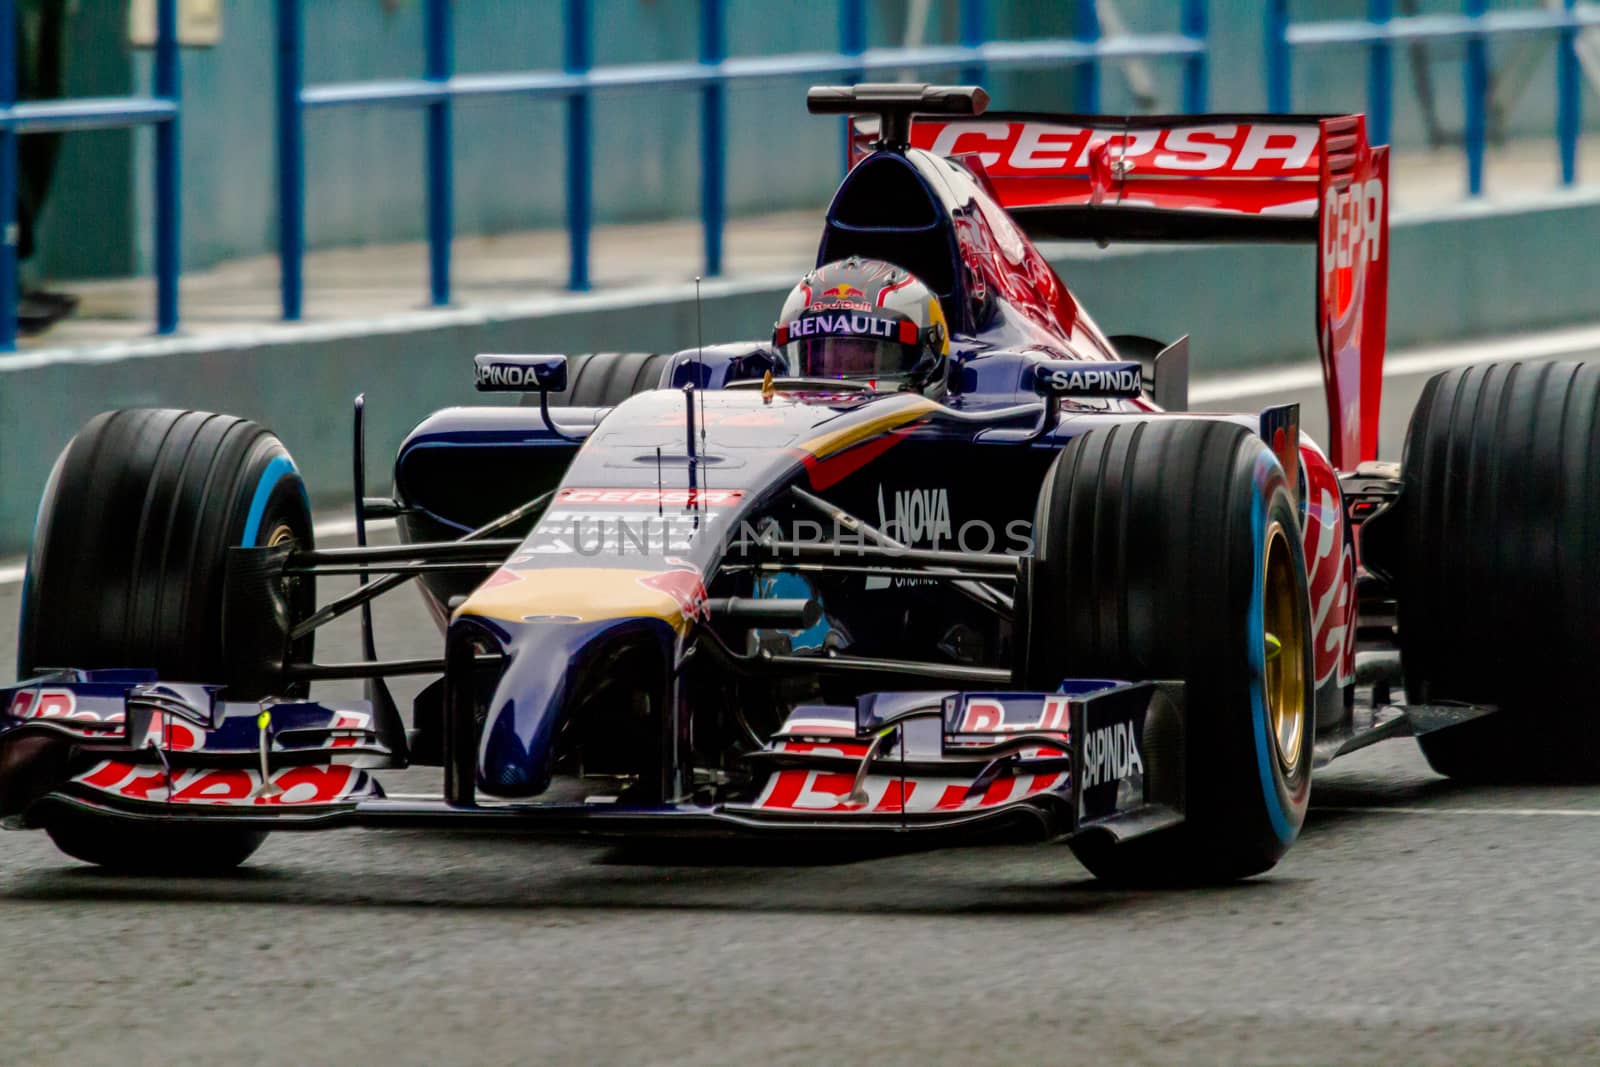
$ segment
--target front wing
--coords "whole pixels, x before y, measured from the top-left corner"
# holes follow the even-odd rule
[[[144,671],[61,672],[0,691],[0,799],[0,812],[9,827],[39,826],[56,806],[128,820],[292,830],[343,826],[460,828],[552,834],[723,836],[748,834],[874,836],[954,834],[1018,828],[1047,837],[1094,830],[1125,838],[1181,822],[1184,700],[1181,683],[1068,681],[1055,693],[915,691],[868,694],[854,705],[797,707],[766,747],[747,756],[753,788],[738,802],[632,805],[610,796],[575,802],[483,800],[470,806],[386,797],[370,770],[391,764],[368,707],[332,708],[311,702],[257,704],[222,701],[210,687],[161,683]],[[64,776],[22,797],[42,766],[66,766]]]

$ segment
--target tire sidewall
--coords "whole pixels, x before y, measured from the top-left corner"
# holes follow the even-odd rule
[[[243,467],[242,487],[248,487],[237,494],[223,541],[229,547],[266,548],[277,531],[286,528],[295,546],[306,550],[315,546],[308,494],[301,476],[285,447],[273,436],[264,437]],[[291,620],[303,619],[315,611],[315,580],[306,578],[285,578]],[[309,635],[291,644],[285,636],[284,662],[309,662],[315,638]],[[226,618],[224,579],[227,553],[216,576],[216,610],[220,618]],[[302,699],[310,693],[308,683],[283,683],[274,694]],[[267,694],[230,691],[230,696],[248,699]],[[231,661],[236,651],[227,648],[227,630],[223,630],[224,652]]]
[[[235,523],[231,524],[227,544],[243,547],[264,547],[274,530],[280,525],[289,527],[300,544],[309,546],[312,533],[308,495],[301,477],[292,459],[276,438],[267,437],[246,466],[248,492],[240,493],[235,504]]]
[[[1282,525],[1297,577],[1303,679],[1314,679],[1314,635],[1310,618],[1303,539],[1283,468],[1271,453],[1262,448],[1251,457],[1248,450],[1241,450],[1241,462],[1251,463],[1249,511],[1250,541],[1238,540],[1252,551],[1248,606],[1239,639],[1245,650],[1242,702],[1249,707],[1248,742],[1236,746],[1248,751],[1249,773],[1239,773],[1241,817],[1252,811],[1285,851],[1298,836],[1308,806],[1312,773],[1315,705],[1313,684],[1304,695],[1304,720],[1297,762],[1286,771],[1282,766],[1267,705],[1264,632],[1266,537],[1273,523]]]

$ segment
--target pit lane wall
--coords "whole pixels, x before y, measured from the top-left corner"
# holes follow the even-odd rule
[[[350,499],[350,402],[359,391],[367,393],[369,494],[386,492],[394,449],[414,424],[440,406],[492,402],[473,391],[471,355],[480,352],[672,351],[695,343],[696,319],[692,284],[557,297],[496,308],[403,313],[377,320],[272,327],[225,337],[177,338],[0,356],[0,557],[22,553],[29,542],[39,495],[54,458],[80,425],[99,411],[129,406],[168,406],[232,412],[272,426],[295,455],[318,506],[337,507]],[[1600,232],[1600,192],[1590,190],[1516,205],[1462,205],[1392,220],[1389,340],[1391,348],[1600,319],[1600,302],[1592,293],[1593,235]],[[1047,249],[1057,269],[1106,331],[1169,339],[1191,333],[1193,374],[1314,360],[1314,245],[1122,246],[1105,249],[1058,245]],[[764,337],[793,278],[756,278],[705,283],[703,313],[706,341]]]

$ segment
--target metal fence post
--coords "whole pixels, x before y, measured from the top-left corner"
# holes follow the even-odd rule
[[[722,274],[726,179],[725,136],[726,87],[722,81],[710,81],[702,89],[701,139],[702,159],[701,191],[704,245],[704,272],[708,277]],[[718,66],[726,56],[723,0],[701,0],[701,63]]]
[[[1073,68],[1074,92],[1073,109],[1081,113],[1097,113],[1100,109],[1099,63],[1097,58],[1077,61]],[[1094,0],[1073,0],[1073,38],[1087,44],[1097,44],[1101,36],[1100,22]]]
[[[1392,45],[1388,40],[1374,41],[1369,47],[1367,103],[1369,118],[1370,143],[1375,144],[1387,144],[1391,142],[1392,108]],[[1393,15],[1393,0],[1368,0],[1369,19],[1379,26],[1387,26]]]
[[[960,42],[963,46],[975,48],[981,46],[986,38],[987,5],[986,0],[962,0],[960,7]],[[986,67],[980,63],[961,68],[960,76],[963,83],[982,85],[986,76]]]
[[[1486,101],[1488,89],[1488,44],[1481,32],[1465,40],[1464,83],[1464,138],[1467,155],[1469,196],[1481,196],[1483,189],[1486,134]],[[1464,13],[1472,17],[1480,17],[1487,12],[1487,0],[1464,0]]]
[[[858,56],[865,51],[867,34],[866,23],[866,7],[865,0],[841,0],[840,9],[840,52],[847,57]],[[846,72],[847,80],[853,82],[859,80],[861,72]]]
[[[179,316],[179,277],[181,230],[180,178],[181,162],[181,134],[179,113],[156,125],[155,168],[155,253],[157,284],[157,334],[171,334],[177,330]],[[159,0],[157,7],[157,36],[154,60],[154,91],[156,96],[177,104],[181,94],[181,78],[177,32],[177,0]]]
[[[1562,185],[1569,186],[1575,184],[1577,172],[1577,150],[1582,118],[1582,86],[1576,48],[1578,36],[1577,28],[1567,27],[1560,32],[1557,47],[1557,125]],[[1563,9],[1569,17],[1574,13],[1575,0],[1564,0]]]
[[[281,306],[283,319],[290,321],[300,320],[303,309],[304,197],[305,172],[303,108],[301,98],[303,71],[303,32],[301,0],[277,0],[277,53],[276,57],[278,213]]]
[[[1288,0],[1268,0],[1266,11],[1266,68],[1268,111],[1275,113],[1286,113],[1291,111],[1292,92],[1291,75],[1291,52],[1287,36],[1289,25]]]
[[[1208,100],[1209,54],[1207,0],[1185,0],[1181,20],[1181,31],[1185,36],[1199,41],[1207,47],[1201,52],[1183,59],[1183,106],[1186,113],[1194,114],[1206,111]]]
[[[839,12],[840,22],[840,52],[847,57],[860,56],[866,50],[866,13],[865,0],[841,0]],[[853,119],[846,115],[843,122],[844,168],[848,173],[853,157]],[[859,70],[842,71],[842,78],[848,85],[860,81],[863,73]]]
[[[446,97],[427,104],[426,132],[427,210],[431,301],[434,306],[448,306],[451,298],[451,250],[453,223],[452,107],[450,99]],[[442,85],[450,80],[453,66],[453,30],[449,0],[427,0],[425,11],[425,79]]]
[[[19,290],[18,269],[18,135],[8,123],[0,131],[0,238],[0,309],[0,351],[14,351],[16,340]],[[14,0],[0,0],[0,105],[8,110],[16,103],[17,75]]]
[[[573,92],[567,99],[566,132],[567,174],[567,207],[569,238],[569,290],[581,291],[590,289],[589,252],[591,221],[591,175],[590,90],[584,87]],[[589,25],[589,0],[564,0],[564,70],[570,74],[586,74],[592,65]]]

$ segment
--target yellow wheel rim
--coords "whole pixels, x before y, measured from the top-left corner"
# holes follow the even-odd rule
[[[286,544],[293,545],[297,542],[294,532],[287,524],[281,523],[273,528],[267,539],[266,547],[276,547]],[[300,587],[301,577],[293,576],[282,579],[282,583],[288,594],[292,598]]]
[[[1280,764],[1285,772],[1292,772],[1298,761],[1306,734],[1305,665],[1306,634],[1301,604],[1302,589],[1294,568],[1289,536],[1280,524],[1274,522],[1268,530],[1263,575],[1263,648],[1266,706]]]

